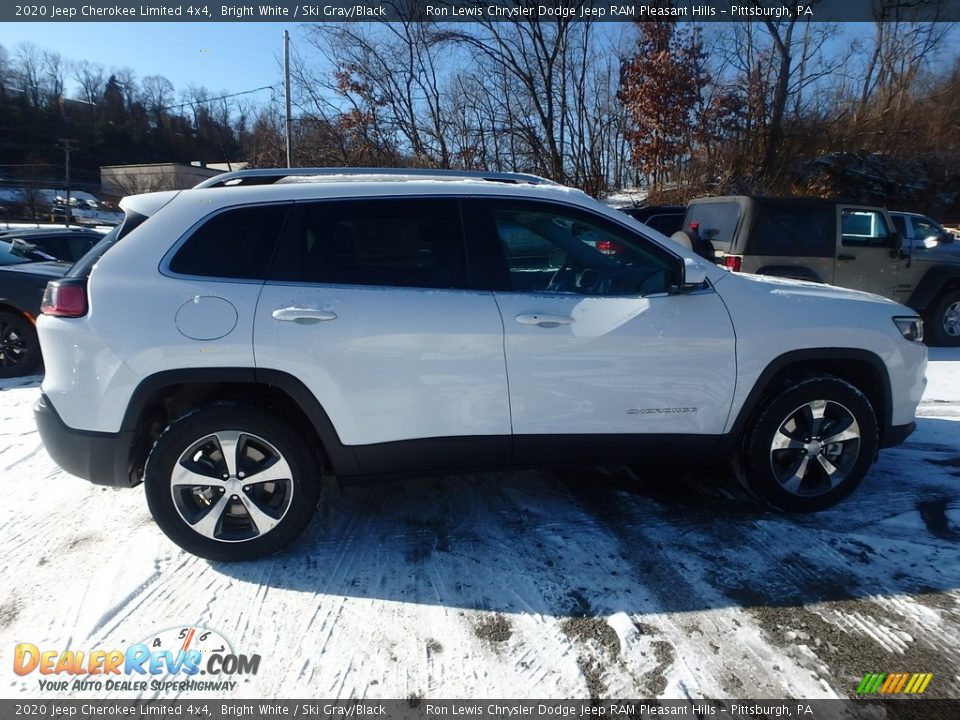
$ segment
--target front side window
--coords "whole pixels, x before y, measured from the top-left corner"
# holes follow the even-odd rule
[[[888,247],[890,243],[890,234],[886,223],[881,213],[876,211],[845,208],[841,211],[842,244],[849,247]]]
[[[915,238],[921,240],[932,238],[939,240],[943,233],[942,229],[932,221],[926,218],[912,217],[911,220],[913,227]]]
[[[504,202],[491,204],[492,218],[508,270],[510,289],[519,292],[550,293],[567,293],[598,296],[641,296],[667,292],[677,284],[677,263],[669,254],[643,238],[588,214],[547,205]]]
[[[271,273],[271,280],[296,282],[428,288],[463,288],[466,281],[464,249],[457,200],[442,198],[392,198],[317,202],[299,205],[286,232]]]
[[[196,229],[177,251],[169,263],[170,272],[183,275],[237,279],[264,279],[288,210],[289,205],[263,205],[229,209],[212,216]]]

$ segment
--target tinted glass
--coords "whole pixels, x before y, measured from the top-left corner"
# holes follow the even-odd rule
[[[65,236],[47,236],[38,238],[28,238],[24,240],[36,246],[39,251],[46,253],[60,260],[68,261],[72,261],[67,245]]]
[[[664,251],[642,238],[614,225],[573,210],[546,205],[503,203],[490,203],[494,223],[508,269],[510,288],[517,292],[566,293],[601,296],[646,295],[667,292],[677,283],[675,261]]]
[[[673,214],[655,215],[650,218],[644,223],[653,229],[669,237],[682,228],[683,214]]]
[[[421,199],[386,199],[318,202],[297,206],[271,272],[272,280],[317,283],[433,288],[462,288],[466,279],[464,251],[457,200],[425,198]]]
[[[717,250],[729,251],[741,214],[741,206],[735,202],[710,202],[690,205],[685,216],[683,229],[691,229],[691,226],[696,228],[700,238],[711,242]]]
[[[22,257],[11,252],[11,247],[10,243],[5,241],[0,243],[0,266],[20,264],[22,263],[29,262],[29,259]]]
[[[277,239],[281,231],[289,205],[268,205],[247,207],[227,210],[211,217],[192,234],[176,253],[169,265],[170,271],[178,274],[238,279],[261,279],[265,278]]]
[[[69,250],[67,259],[72,262],[77,260],[84,256],[100,239],[89,236],[69,236],[67,240]]]
[[[881,212],[846,208],[841,212],[842,242],[843,246],[862,247],[886,247],[890,245],[888,228]]]
[[[907,231],[906,224],[904,216],[896,215],[892,215],[891,218],[896,230],[903,239],[909,237],[909,233]]]
[[[934,222],[926,218],[912,217],[911,220],[914,232],[914,237],[918,239],[934,238],[939,239],[942,233],[942,229]]]
[[[833,257],[835,253],[835,208],[830,205],[761,205],[756,213],[751,233],[752,243],[751,252],[759,255]]]

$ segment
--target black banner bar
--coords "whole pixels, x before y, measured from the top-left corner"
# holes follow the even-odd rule
[[[960,716],[960,700],[927,699],[916,697],[892,699],[800,700],[761,699],[727,700],[464,700],[433,700],[418,698],[403,700],[234,700],[212,699],[168,700],[0,700],[0,719],[46,720],[122,718],[126,720],[155,720],[159,718],[184,718],[200,720],[268,720],[274,718],[297,718],[302,720],[433,720],[440,718],[455,720],[652,720],[669,717],[726,720],[786,718],[801,720],[848,720],[884,718],[890,720],[953,720]]]
[[[17,22],[350,22],[406,21],[444,22],[575,21],[623,22],[635,20],[670,20],[694,22],[713,22],[785,20],[792,18],[815,22],[960,22],[960,0],[912,0],[900,3],[880,3],[873,0],[797,0],[787,3],[770,0],[674,0],[671,4],[658,0],[446,0],[270,0],[261,3],[152,0],[137,2],[126,0],[59,0],[52,2],[0,3],[0,21]]]

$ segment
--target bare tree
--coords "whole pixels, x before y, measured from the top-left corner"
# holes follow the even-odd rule
[[[98,104],[102,98],[106,80],[104,68],[100,65],[83,60],[73,64],[72,76],[79,86],[80,98],[87,103]]]
[[[141,92],[141,101],[150,117],[154,127],[160,127],[165,113],[172,104],[175,96],[175,90],[173,84],[165,77],[158,75],[151,75],[143,78],[140,84]]]

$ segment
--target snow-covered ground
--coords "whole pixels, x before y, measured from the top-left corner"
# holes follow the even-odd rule
[[[0,696],[99,697],[124,693],[39,691],[37,672],[21,678],[12,672],[13,647],[25,641],[44,649],[121,649],[165,629],[196,625],[220,631],[236,652],[261,654],[261,667],[221,697],[650,697],[849,697],[866,672],[933,672],[926,696],[960,698],[960,350],[932,350],[928,386],[915,433],[902,447],[885,451],[859,491],[839,507],[817,515],[787,518],[746,499],[722,467],[641,466],[517,472],[357,484],[333,494],[294,550],[248,565],[210,563],[180,552],[153,526],[141,490],[97,488],[63,474],[45,455],[30,410],[38,392],[38,378],[0,382]]]

